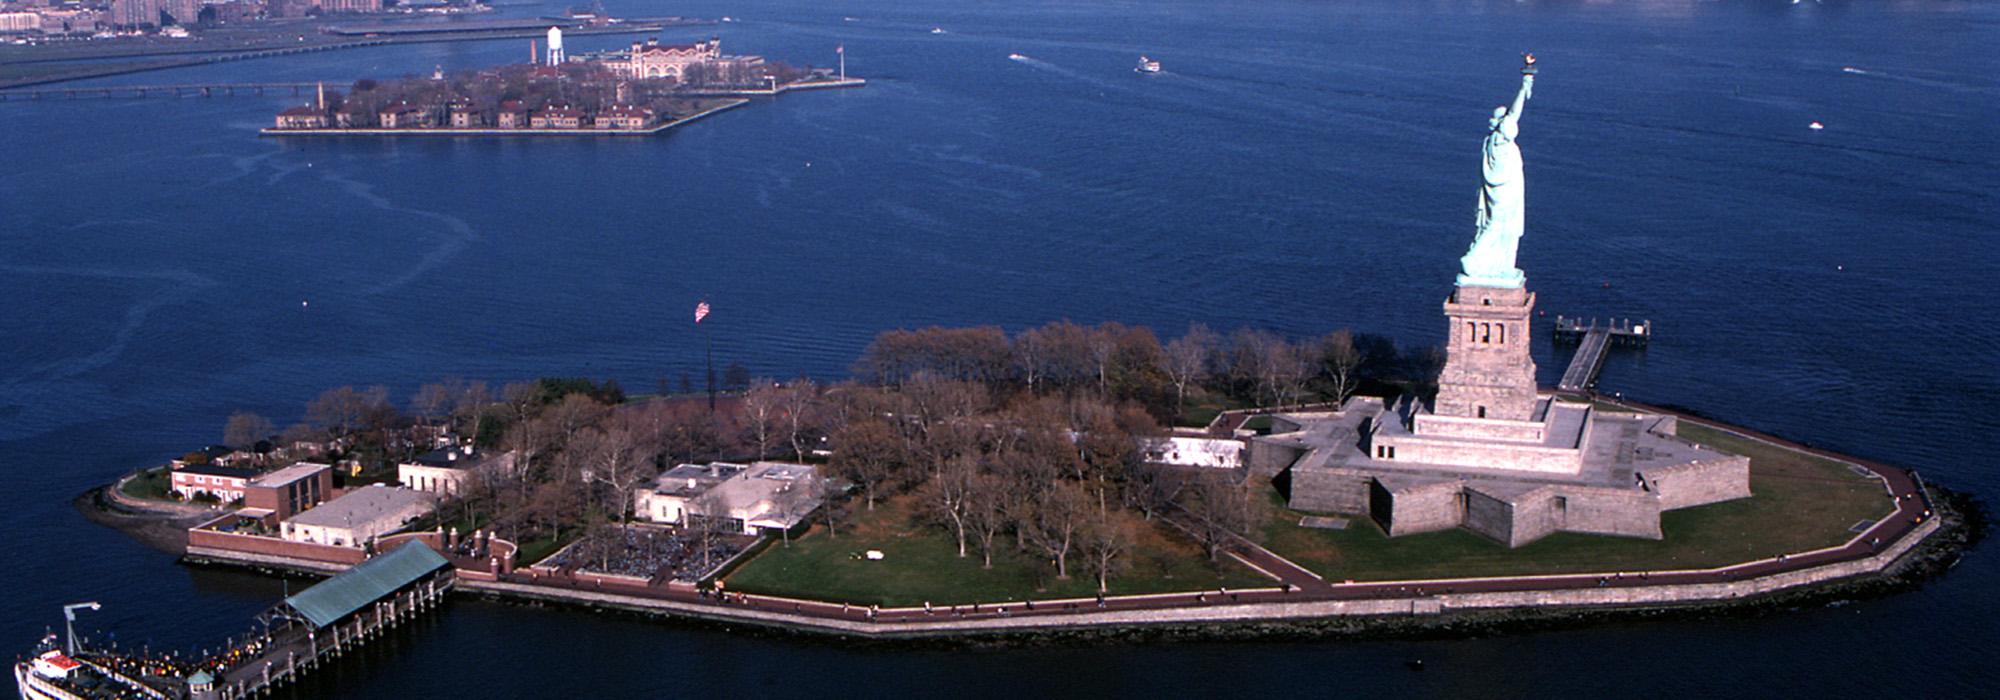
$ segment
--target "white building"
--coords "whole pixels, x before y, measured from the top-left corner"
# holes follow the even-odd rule
[[[761,530],[786,530],[797,526],[824,500],[816,470],[808,465],[768,462],[746,465],[717,462],[709,465],[683,464],[661,475],[651,487],[637,490],[634,507],[637,516],[648,521],[682,526],[705,519],[719,523],[722,531],[734,534],[756,534]]]
[[[398,481],[406,488],[441,495],[459,496],[468,493],[475,479],[485,475],[510,474],[514,467],[514,451],[493,455],[468,446],[442,448],[421,455],[411,462],[398,464]]]
[[[1165,438],[1142,439],[1142,445],[1147,461],[1166,465],[1233,469],[1243,466],[1244,442],[1235,439],[1174,436]]]
[[[281,538],[288,541],[359,548],[371,539],[400,531],[411,522],[431,512],[433,508],[433,495],[421,492],[376,484],[354,490],[338,498],[281,522]]]

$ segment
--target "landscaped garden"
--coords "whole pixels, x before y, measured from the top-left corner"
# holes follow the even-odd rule
[[[726,577],[727,590],[884,606],[947,605],[1040,599],[1091,597],[1096,594],[1096,583],[1080,553],[1070,556],[1070,580],[1056,580],[1053,567],[1033,555],[1016,551],[1008,534],[990,569],[984,568],[976,547],[967,558],[958,558],[954,538],[943,529],[914,519],[912,498],[900,497],[879,502],[873,511],[861,510],[834,535],[820,525],[787,546],[773,545]],[[1161,524],[1142,529],[1128,555],[1126,571],[1109,579],[1112,595],[1270,586],[1275,582],[1230,559],[1212,566],[1199,547]],[[864,554],[871,550],[883,552],[882,560],[868,560]]]

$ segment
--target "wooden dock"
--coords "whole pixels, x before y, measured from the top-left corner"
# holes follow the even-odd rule
[[[1576,350],[1558,386],[1558,390],[1570,392],[1587,392],[1594,388],[1610,349],[1615,346],[1643,347],[1649,342],[1653,328],[1649,321],[1634,322],[1629,319],[1609,320],[1601,326],[1595,317],[1586,324],[1582,319],[1558,316],[1554,331],[1556,341],[1560,344],[1576,344]]]

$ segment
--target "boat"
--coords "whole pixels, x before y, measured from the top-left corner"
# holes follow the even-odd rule
[[[27,659],[15,663],[13,673],[22,700],[91,700],[99,698],[147,698],[162,699],[184,697],[186,692],[211,687],[213,676],[189,664],[163,657],[153,658],[87,649],[77,642],[73,628],[76,609],[100,609],[96,602],[64,606],[67,638],[61,640],[53,633],[46,635]]]
[[[1028,56],[1018,53],[1010,53],[1008,57],[1011,60],[1021,61],[1028,60]]]
[[[1818,121],[1814,121],[1809,124],[1810,129],[1815,131],[1824,130],[1824,125]]]
[[[930,33],[936,35],[940,35],[948,33],[948,32],[940,27],[933,27],[930,31]]]
[[[1151,59],[1145,56],[1141,56],[1135,71],[1142,73],[1157,73],[1161,72],[1161,65],[1159,61]]]

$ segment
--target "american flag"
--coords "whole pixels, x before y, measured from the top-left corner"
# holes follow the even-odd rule
[[[697,325],[710,313],[710,306],[706,301],[700,301],[696,306],[694,312],[694,320]]]

